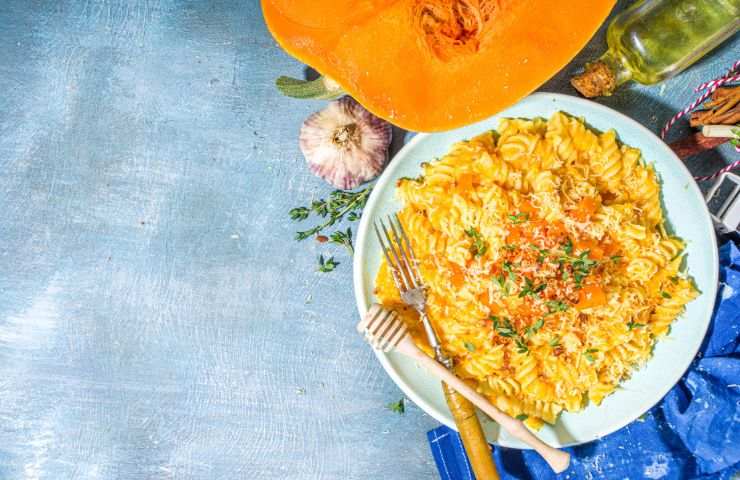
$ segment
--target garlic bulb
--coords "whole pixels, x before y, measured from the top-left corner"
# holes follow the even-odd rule
[[[371,113],[350,97],[346,96],[329,103],[326,108],[311,115],[304,121],[300,133],[300,147],[308,163],[309,169],[316,175],[322,178],[338,189],[348,190],[374,178],[381,172],[388,158],[388,148],[392,136],[391,125]]]

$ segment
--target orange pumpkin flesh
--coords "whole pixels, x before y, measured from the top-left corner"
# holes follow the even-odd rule
[[[559,2],[548,0],[261,0],[267,26],[281,46],[289,53],[339,83],[342,88],[375,114],[401,127],[415,131],[437,131],[458,127],[487,117],[509,106],[533,91],[569,62],[588,41],[606,17],[614,4],[614,0],[570,0]]]

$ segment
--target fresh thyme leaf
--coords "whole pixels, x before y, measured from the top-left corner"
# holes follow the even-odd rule
[[[519,298],[523,298],[528,295],[535,296],[546,288],[546,284],[542,283],[536,286],[533,283],[531,279],[525,277],[525,285],[522,289],[519,294]]]
[[[670,281],[674,284],[678,284],[680,279],[679,277],[674,275],[674,276],[669,277]]]
[[[544,320],[545,319],[541,318],[537,320],[532,327],[535,333],[541,328],[542,328],[544,324]]]
[[[587,349],[584,353],[586,360],[590,362],[588,363],[593,363],[595,360],[595,356],[594,358],[593,353],[595,353],[599,351],[598,349],[590,348],[592,349]]]
[[[501,318],[494,316],[492,316],[494,330],[502,337],[511,338],[517,336],[517,334],[510,322],[508,318]]]
[[[550,314],[567,310],[568,306],[567,304],[561,301],[557,300],[550,300],[545,303],[549,311],[547,312]]]
[[[509,261],[505,261],[502,266],[503,270],[508,274],[508,277],[510,281],[515,282],[516,278],[515,274],[512,269],[512,265]]]
[[[564,245],[563,248],[563,249],[566,254],[567,255],[571,255],[573,250],[573,244],[571,239],[569,237],[567,241]]]
[[[660,294],[663,298],[668,299],[672,298],[671,294],[665,291],[661,291]]]
[[[507,244],[503,246],[504,249],[508,251],[513,251],[517,248],[516,245],[512,244]]]
[[[289,214],[292,220],[300,221],[308,218],[310,211],[307,207],[297,207],[290,210]]]
[[[339,230],[332,233],[329,238],[330,242],[336,244],[343,246],[349,251],[350,255],[354,255],[354,250],[352,240],[352,232],[349,226],[345,232]]]
[[[517,346],[517,353],[523,354],[525,353],[529,353],[529,350],[527,344],[519,337],[515,338],[515,342]]]
[[[471,251],[475,257],[479,257],[486,253],[488,247],[486,242],[483,239],[481,235],[475,228],[472,227],[465,231],[466,234],[473,239],[473,243],[471,246]]]
[[[405,400],[403,397],[396,402],[392,402],[386,405],[386,408],[392,411],[393,412],[400,414],[404,414],[405,412]]]
[[[474,345],[471,343],[466,341],[465,343],[464,341],[464,347],[470,352],[474,352],[476,349],[475,345]]]
[[[525,212],[520,212],[520,213],[513,215],[514,214],[508,215],[508,217],[512,224],[520,224],[525,222],[529,220],[529,214]]]
[[[541,318],[536,321],[536,322],[529,326],[525,328],[524,332],[527,337],[531,336],[532,334],[537,333],[538,330],[541,329],[544,324],[544,320],[545,319]]]
[[[523,413],[521,414],[520,414],[515,417],[517,420],[524,421],[528,419],[528,415]]]
[[[354,221],[359,220],[360,216],[357,212],[356,212],[353,211],[348,213],[347,218],[348,221]]]
[[[326,201],[322,200],[314,200],[311,205],[311,211],[322,217],[326,217],[328,213],[328,205]]]
[[[326,273],[333,271],[339,264],[339,262],[336,262],[332,256],[327,259],[325,259],[323,255],[319,255],[318,260],[318,271]]]
[[[569,272],[567,270],[563,270],[562,276],[562,280],[565,281],[569,278]]]
[[[646,325],[641,323],[637,323],[632,320],[629,321],[627,325],[630,331],[636,328],[641,328],[646,326]]]
[[[612,262],[616,263],[620,263],[622,258],[622,256],[616,255],[612,255],[610,258]]]
[[[547,343],[552,347],[558,347],[560,344],[560,337],[556,335],[557,336],[553,336],[553,338]]]

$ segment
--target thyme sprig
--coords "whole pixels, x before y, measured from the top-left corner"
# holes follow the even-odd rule
[[[332,192],[327,200],[321,199],[313,201],[309,207],[302,206],[291,209],[289,212],[290,217],[295,221],[301,221],[305,220],[312,214],[326,219],[325,221],[307,230],[296,232],[295,239],[301,241],[318,234],[327,228],[332,226],[341,220],[346,216],[349,221],[353,221],[358,219],[362,209],[365,205],[373,187],[367,187],[361,190],[353,191],[336,190]]]

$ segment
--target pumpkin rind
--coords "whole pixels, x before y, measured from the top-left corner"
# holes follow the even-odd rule
[[[267,26],[281,46],[289,53],[334,80],[371,112],[405,129],[416,131],[438,131],[457,127],[483,119],[509,106],[533,91],[569,62],[588,41],[608,15],[615,2],[611,0],[571,0],[564,2],[544,0],[261,0]]]

